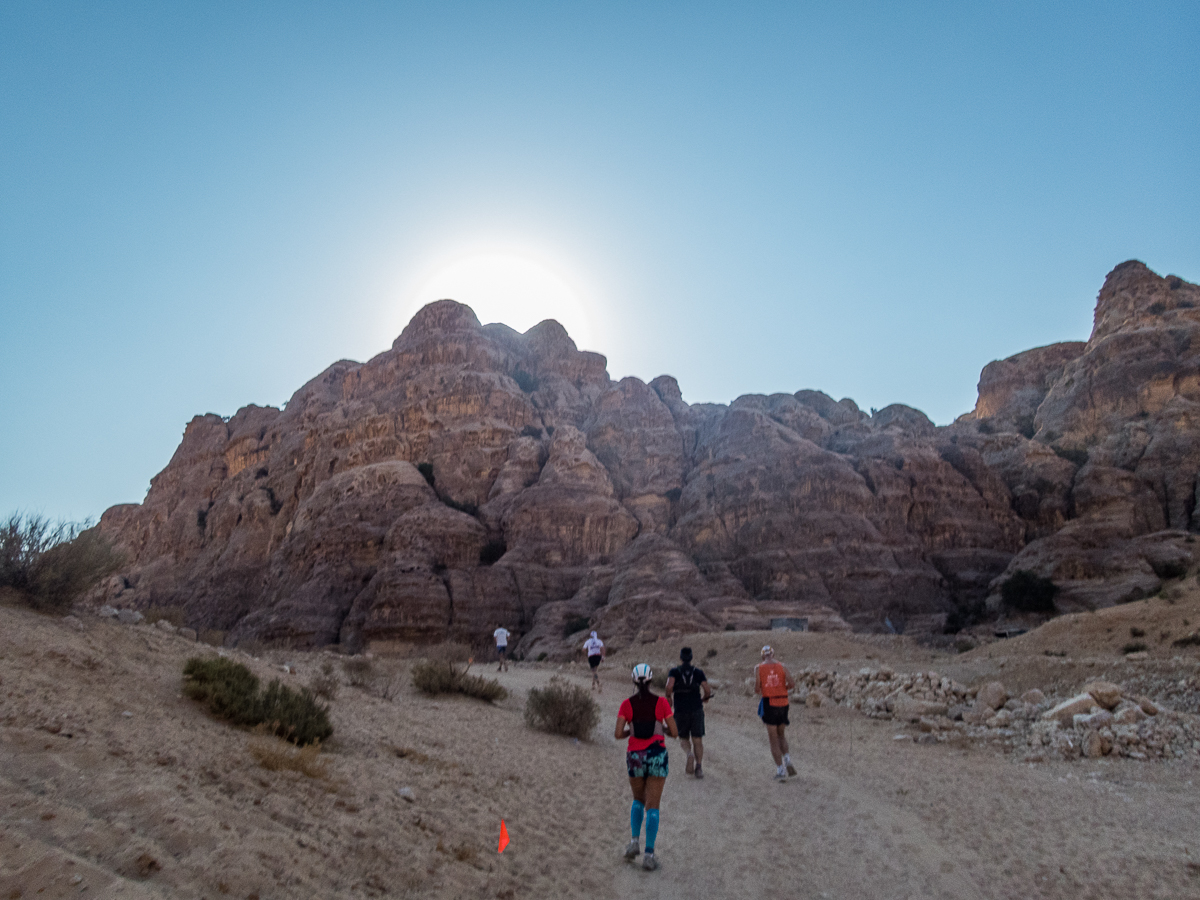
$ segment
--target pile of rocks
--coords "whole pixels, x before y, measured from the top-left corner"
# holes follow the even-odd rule
[[[102,618],[112,618],[121,624],[134,625],[144,622],[146,618],[142,612],[132,609],[120,609],[107,604],[97,609],[97,615]],[[188,627],[177,627],[165,619],[158,619],[152,626],[169,633],[178,634],[188,640],[194,641],[198,639],[197,631]]]
[[[1055,756],[1067,759],[1113,755],[1137,759],[1200,758],[1200,716],[1167,709],[1146,696],[1134,694],[1111,682],[1091,681],[1076,695],[1058,702],[1037,689],[1013,697],[1000,681],[969,688],[935,672],[900,674],[886,667],[842,674],[810,667],[796,674],[795,698],[812,708],[831,703],[856,708],[869,716],[918,726],[921,743],[969,739],[998,742],[1030,762]]]

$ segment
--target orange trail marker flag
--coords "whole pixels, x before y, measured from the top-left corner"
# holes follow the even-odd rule
[[[506,826],[504,821],[502,819],[499,839],[498,852],[501,854],[508,845],[510,841]]]

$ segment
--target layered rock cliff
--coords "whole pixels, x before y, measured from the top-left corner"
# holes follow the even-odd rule
[[[339,362],[297,391],[282,410],[249,406],[227,420],[211,414],[192,419],[170,464],[154,478],[144,503],[110,508],[100,525],[126,552],[129,566],[95,598],[134,607],[179,606],[193,626],[226,630],[230,643],[249,638],[306,645],[481,639],[500,623],[520,636],[523,652],[561,654],[588,622],[617,646],[680,631],[765,627],[773,616],[807,616],[817,628],[939,630],[947,615],[993,595],[1008,573],[1027,568],[1061,583],[1066,607],[1103,605],[1156,589],[1159,580],[1190,561],[1200,466],[1200,288],[1129,261],[1110,273],[1099,296],[1091,339],[1028,351],[984,368],[976,409],[948,427],[935,427],[920,411],[897,404],[870,415],[818,391],[742,396],[729,405],[687,405],[674,378],[610,380],[602,355],[579,351],[559,324],[547,320],[522,335],[502,325],[481,326],[469,307],[444,299],[421,310],[389,350],[365,363]]]

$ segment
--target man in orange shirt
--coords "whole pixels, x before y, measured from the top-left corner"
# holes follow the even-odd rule
[[[794,680],[787,668],[775,660],[773,649],[768,645],[761,650],[762,662],[755,667],[755,693],[761,697],[760,714],[767,730],[772,756],[777,767],[775,778],[784,782],[789,775],[793,776],[797,774],[791,760],[785,730],[789,722],[788,717],[789,703],[788,694],[795,686]]]

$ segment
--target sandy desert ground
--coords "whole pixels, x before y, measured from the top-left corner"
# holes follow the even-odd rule
[[[326,749],[329,778],[263,769],[249,751],[254,735],[215,721],[180,693],[180,669],[190,655],[217,651],[158,628],[81,616],[82,626],[0,605],[0,897],[221,898],[336,897],[563,898],[718,897],[909,898],[1200,897],[1200,756],[1166,761],[1108,758],[1030,763],[1000,744],[970,741],[917,744],[914,729],[841,707],[793,708],[791,738],[799,776],[776,784],[763,730],[743,686],[765,638],[793,668],[891,666],[900,671],[935,670],[968,685],[999,678],[1015,692],[1036,686],[1066,694],[1095,676],[1175,693],[1162,702],[1194,707],[1198,652],[1170,642],[1200,622],[1200,596],[1178,589],[1173,595],[1052,622],[1038,631],[961,654],[926,649],[905,638],[737,632],[694,636],[614,654],[604,665],[603,719],[592,740],[581,742],[528,730],[522,716],[525,692],[559,674],[586,686],[586,667],[522,663],[497,676],[511,695],[493,706],[463,697],[425,697],[408,682],[409,659],[377,657],[372,686],[342,686],[331,709],[336,732]],[[648,874],[619,858],[627,833],[629,798],[621,745],[610,734],[633,662],[670,665],[686,640],[718,689],[708,711],[706,780],[687,778],[674,741],[658,846],[662,869]],[[257,659],[232,651],[263,677],[304,685],[333,654],[269,651]],[[1132,626],[1149,634],[1147,659],[1128,661],[1120,653]],[[503,855],[496,852],[502,818],[512,838]]]

